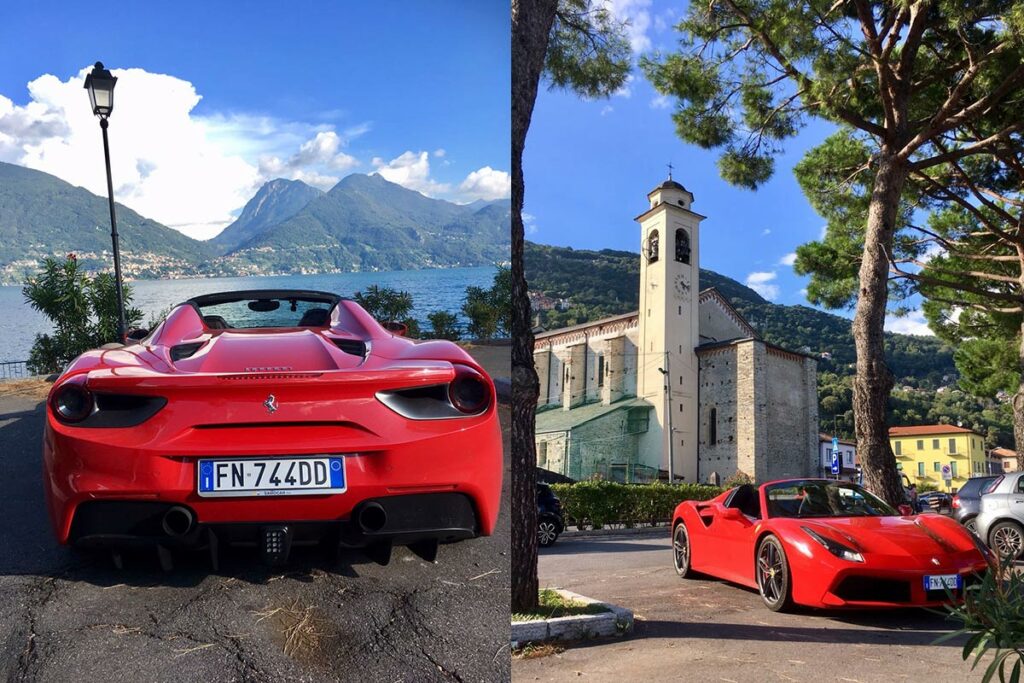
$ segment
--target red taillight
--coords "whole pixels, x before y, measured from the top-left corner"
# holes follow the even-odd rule
[[[468,366],[455,365],[456,376],[449,386],[449,398],[453,406],[462,413],[471,414],[481,413],[488,407],[491,399],[491,393],[489,385],[482,375]]]
[[[94,405],[92,394],[79,382],[71,381],[57,389],[51,402],[54,413],[60,421],[68,423],[79,423],[92,413]]]
[[[960,506],[960,501],[958,495],[954,495],[952,499],[952,508],[957,510]]]

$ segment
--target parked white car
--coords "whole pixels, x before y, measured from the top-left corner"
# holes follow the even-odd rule
[[[1010,557],[1015,560],[1020,559],[1024,553],[1024,472],[1004,474],[982,491],[980,512],[976,518],[977,535],[1001,558]]]

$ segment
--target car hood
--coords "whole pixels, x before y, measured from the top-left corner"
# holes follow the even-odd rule
[[[936,555],[969,550],[974,547],[969,538],[965,539],[959,529],[949,529],[945,523],[951,520],[928,519],[928,515],[905,517],[855,517],[822,519],[808,518],[797,520],[800,524],[839,541],[853,541],[861,552],[892,556],[903,556],[926,559]]]

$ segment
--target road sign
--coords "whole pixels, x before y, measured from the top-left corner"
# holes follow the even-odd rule
[[[831,456],[831,474],[836,475],[840,473],[839,453],[837,450],[833,449]]]
[[[942,479],[948,482],[952,480],[951,467],[948,465],[943,465],[941,469]]]
[[[839,446],[839,442],[838,437],[834,436],[832,440],[832,447],[833,451],[838,451]]]

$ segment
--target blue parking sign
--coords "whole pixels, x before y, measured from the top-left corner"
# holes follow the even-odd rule
[[[838,475],[840,471],[839,452],[834,449],[831,456],[831,473],[834,475]]]

